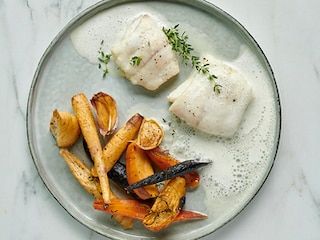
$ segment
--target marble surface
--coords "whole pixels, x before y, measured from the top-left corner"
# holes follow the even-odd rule
[[[297,0],[293,1],[285,0],[245,0],[241,1],[223,0],[210,0],[214,4],[228,12],[244,25],[257,41],[267,56],[273,68],[280,92],[283,116],[281,141],[275,165],[268,179],[259,193],[245,210],[234,220],[205,239],[227,240],[236,239],[282,239],[298,240],[302,239],[315,240],[320,238],[320,191],[319,184],[320,158],[317,152],[320,141],[320,21],[319,16],[320,2],[315,0]],[[84,239],[101,240],[105,238],[85,227],[70,216],[49,193],[38,175],[29,152],[26,134],[26,109],[29,90],[34,72],[42,54],[55,35],[78,13],[98,1],[92,0],[1,0],[0,5],[0,46],[1,86],[0,91],[1,113],[1,140],[0,149],[3,154],[1,162],[0,173],[1,186],[0,191],[0,219],[1,239]]]

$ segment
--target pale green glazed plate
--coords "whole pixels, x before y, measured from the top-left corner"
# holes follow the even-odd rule
[[[256,194],[264,183],[274,163],[280,138],[281,116],[279,95],[271,67],[261,49],[245,28],[229,15],[215,6],[204,1],[195,0],[183,1],[136,1],[110,0],[97,3],[74,18],[54,39],[45,52],[36,71],[30,91],[27,114],[27,127],[30,150],[38,172],[48,189],[66,211],[85,226],[105,236],[115,239],[196,239],[212,233],[238,215]],[[71,97],[77,93],[83,92],[89,97],[100,91],[107,92],[115,98],[119,107],[120,126],[137,110],[147,117],[154,117],[162,124],[166,133],[164,145],[175,155],[182,159],[192,156],[203,158],[212,157],[213,163],[210,167],[200,170],[202,181],[199,187],[187,193],[186,209],[208,213],[208,218],[204,220],[190,221],[174,224],[165,230],[155,233],[148,231],[138,221],[131,230],[124,230],[108,215],[93,209],[92,204],[94,200],[74,179],[62,158],[49,131],[49,121],[54,109],[72,112]],[[187,127],[168,112],[168,103],[165,96],[188,76],[190,67],[181,65],[182,71],[178,77],[155,92],[149,92],[137,86],[133,86],[116,72],[111,73],[105,80],[96,64],[92,64],[78,54],[71,41],[70,34],[83,23],[91,20],[101,13],[126,18],[134,17],[129,9],[136,9],[135,14],[142,12],[155,13],[174,25],[179,24],[188,34],[191,42],[201,51],[207,51],[240,69],[255,90],[255,99],[248,109],[240,129],[233,139],[224,139],[205,135]],[[71,149],[80,158],[89,164],[80,142]],[[115,33],[115,29],[104,29],[110,34]]]

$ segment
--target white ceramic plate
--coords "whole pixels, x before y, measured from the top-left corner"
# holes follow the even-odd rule
[[[40,176],[49,190],[65,210],[84,225],[105,236],[116,239],[194,239],[211,233],[235,217],[252,199],[264,183],[273,165],[279,143],[281,119],[279,97],[274,77],[270,66],[264,54],[250,34],[232,17],[220,9],[203,1],[117,1],[113,0],[100,2],[75,17],[55,38],[45,52],[40,62],[34,77],[30,92],[27,115],[28,139],[31,153]],[[123,230],[109,215],[92,209],[93,198],[74,179],[60,155],[49,130],[49,122],[54,109],[72,112],[71,97],[77,93],[82,92],[90,98],[99,91],[107,92],[115,98],[119,107],[120,126],[134,113],[139,112],[149,118],[156,118],[162,125],[166,132],[164,147],[181,160],[192,157],[209,158],[213,159],[213,164],[200,171],[202,182],[198,188],[187,193],[186,209],[204,212],[209,216],[204,220],[190,221],[174,224],[167,229],[157,233],[149,232],[138,221],[131,230]],[[239,130],[232,140],[208,136],[190,128],[169,113],[166,96],[190,74],[190,67],[181,65],[182,70],[180,76],[154,92],[150,92],[132,84],[119,75],[116,68],[111,65],[110,74],[104,79],[96,64],[91,63],[77,52],[69,36],[82,24],[94,24],[97,19],[104,19],[105,27],[100,31],[105,31],[108,44],[112,44],[122,32],[127,21],[144,12],[150,13],[169,24],[180,24],[181,29],[185,30],[193,46],[199,53],[208,52],[236,67],[245,75],[254,89],[255,99],[249,107]],[[82,144],[78,143],[71,150],[88,164],[89,162],[82,148]],[[101,38],[92,41],[100,42]]]

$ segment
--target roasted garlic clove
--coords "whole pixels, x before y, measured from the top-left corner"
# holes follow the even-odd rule
[[[164,136],[164,133],[162,128],[157,121],[156,121],[152,119],[145,119],[142,124],[139,131],[138,136],[138,137],[135,141],[135,142],[141,149],[146,150],[150,150],[155,148],[160,145],[161,142]]]
[[[92,105],[95,110],[97,123],[99,128],[100,134],[104,137],[113,133],[117,127],[118,123],[118,114],[117,110],[116,101],[109,95],[105,93],[101,92],[95,94],[90,101]]]
[[[70,113],[68,112],[60,112],[56,109],[55,109],[51,118],[50,123],[50,131],[55,139],[56,141],[56,145],[59,147],[69,147],[73,145],[78,139],[80,134],[80,128],[76,117]]]

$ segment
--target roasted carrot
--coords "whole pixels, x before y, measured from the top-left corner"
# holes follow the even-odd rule
[[[203,219],[208,217],[207,215],[199,212],[193,211],[184,210],[182,209],[174,220],[174,222],[189,220],[196,219]]]
[[[95,122],[90,106],[89,101],[83,93],[79,93],[72,97],[72,105],[76,116],[78,120],[81,131],[84,138],[87,143],[90,154],[94,162],[94,166],[101,185],[102,196],[105,203],[110,203],[110,189],[105,162],[103,157],[101,144],[100,141]]]
[[[144,203],[137,200],[129,199],[114,199],[107,205],[103,203],[105,202],[99,200],[94,202],[93,207],[97,210],[103,211],[107,212],[111,214],[117,214],[129,217],[136,219],[141,220],[146,216],[151,208],[151,206],[148,202]]]
[[[143,220],[143,219],[149,212],[152,206],[149,202],[144,202],[136,200],[128,199],[112,199],[109,205],[106,205],[102,200],[98,200],[93,203],[94,209],[112,214],[116,214],[121,215],[139,220]],[[207,218],[207,215],[199,212],[186,210],[180,210],[179,214],[176,217],[173,221],[174,222],[189,220],[196,219],[202,219]]]
[[[132,184],[127,187],[127,191],[131,192],[132,191],[137,188],[140,188],[146,186],[164,181],[175,177],[182,176],[187,173],[193,171],[198,168],[202,167],[212,162],[210,161],[201,161],[191,160],[187,160],[182,162],[181,162],[165,170],[156,173],[137,182]]]
[[[135,142],[131,142],[128,147],[126,153],[126,171],[128,182],[129,184],[133,184],[149,176],[154,174],[154,170],[147,155],[144,150],[137,146]],[[149,185],[134,189],[134,193],[140,198],[144,200],[156,197],[159,193],[158,188],[154,183]]]
[[[129,216],[125,216],[117,213],[113,213],[112,215],[113,219],[114,219],[125,229],[132,228],[133,226],[134,220],[133,218]],[[111,200],[110,202],[118,200],[118,198],[111,190]]]

